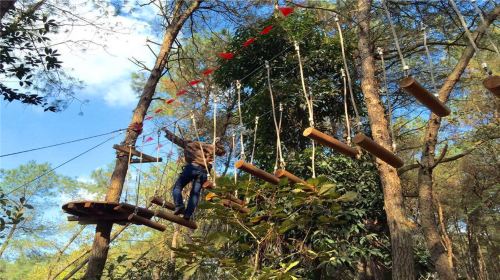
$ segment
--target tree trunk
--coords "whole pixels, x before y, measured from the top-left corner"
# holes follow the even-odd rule
[[[180,0],[176,2],[171,22],[166,30],[160,51],[157,57],[154,68],[151,71],[133,115],[130,125],[142,125],[144,118],[151,103],[157,85],[165,68],[172,45],[182,27],[185,22],[200,5],[201,0],[191,2],[187,8],[182,11],[182,7],[185,2]],[[113,225],[109,223],[99,223],[96,227],[96,232],[91,254],[89,258],[89,263],[84,278],[89,280],[100,279],[107,258],[110,233]],[[108,202],[119,202],[128,168],[128,162],[127,157],[118,157],[116,163],[114,171],[111,178],[111,183],[108,189],[105,200]],[[134,146],[139,135],[138,131],[128,130],[123,144]]]
[[[0,249],[0,258],[1,258],[7,247],[14,234],[15,230],[16,231],[18,223],[15,224],[14,223],[10,230],[2,245],[2,247]]]
[[[437,164],[435,160],[435,153],[439,129],[441,124],[441,118],[435,114],[431,114],[425,133],[425,141],[424,148],[422,152],[421,163],[418,172],[419,202],[419,208],[421,216],[421,225],[423,230],[427,248],[430,252],[432,260],[435,266],[440,279],[456,279],[452,266],[447,260],[448,256],[440,238],[438,225],[435,219],[435,209],[432,197],[433,176],[432,176],[433,170]],[[452,90],[459,80],[474,53],[474,49],[470,44],[464,51],[457,64],[451,73],[447,78],[439,91],[439,98],[441,102],[446,103]],[[480,26],[473,36],[477,42],[484,34],[488,27],[496,18],[500,12],[500,7],[496,7],[494,11],[486,17],[486,23]]]
[[[472,273],[475,280],[487,280],[486,269],[483,260],[480,245],[477,237],[480,232],[479,220],[481,215],[480,206],[471,212],[467,217],[467,231],[468,247],[469,253],[471,260]]]
[[[415,279],[413,252],[413,246],[411,230],[411,222],[406,218],[404,209],[402,192],[400,180],[396,169],[377,158],[376,162],[383,188],[384,196],[384,203],[391,239],[392,260],[393,264],[392,275],[392,279]],[[389,131],[388,123],[385,117],[384,107],[381,102],[379,94],[379,85],[376,78],[374,57],[372,51],[374,48],[370,38],[370,13],[372,0],[358,0],[359,30],[359,36],[358,49],[361,61],[361,67],[362,77],[361,86],[366,104],[372,132],[373,140],[380,145],[389,150],[391,149],[391,142]]]

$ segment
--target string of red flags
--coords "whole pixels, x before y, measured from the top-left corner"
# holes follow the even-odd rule
[[[188,93],[190,88],[195,88],[198,84],[203,83],[204,79],[211,75],[219,69],[218,65],[217,67],[211,67],[207,68],[200,72],[199,78],[190,81],[176,93],[176,97],[180,97]],[[221,59],[223,63],[224,62],[232,60],[243,48],[247,48],[253,44],[258,40],[259,36],[249,38],[244,42],[243,42],[240,48],[236,50],[232,51],[226,51],[217,53],[217,57]],[[282,17],[287,17],[295,11],[295,7],[281,6],[283,7],[278,7],[278,11],[284,16]],[[263,28],[259,33],[260,36],[266,36],[272,31],[275,26],[273,25],[268,25]],[[167,104],[171,104],[175,102],[177,98],[171,98],[167,100],[160,98],[162,100]],[[153,112],[157,114],[161,113],[164,109],[158,109]],[[151,120],[154,116],[146,116],[145,120]],[[157,147],[158,150],[161,147]]]

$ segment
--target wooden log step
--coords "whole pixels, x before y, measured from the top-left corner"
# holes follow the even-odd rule
[[[173,203],[169,202],[167,202],[163,199],[159,197],[151,197],[150,200],[151,203],[161,206],[164,208],[171,210],[175,210],[175,206]]]
[[[308,127],[310,128],[305,129],[303,133],[304,136],[312,139],[322,145],[327,146],[345,155],[352,157],[357,157],[358,151],[342,142],[312,127]]]
[[[389,164],[390,165],[396,168],[401,168],[404,164],[403,160],[390,151],[386,149],[368,137],[361,133],[359,133],[354,137],[353,141],[358,145],[373,155]]]
[[[142,157],[142,163],[153,162],[161,162],[163,158],[158,158],[142,153],[138,151],[134,148],[129,149],[131,148],[124,146],[115,144],[113,147],[114,149],[124,153],[127,154],[130,152],[133,155],[139,158],[140,159],[131,159],[131,163],[139,163],[141,162],[140,158]]]
[[[413,77],[406,77],[399,82],[400,87],[405,91],[410,94],[414,96],[417,100],[429,109],[434,113],[440,117],[448,116],[451,112],[449,108],[445,105],[436,97],[419,84]]]
[[[500,97],[500,76],[494,75],[489,75],[484,81],[483,79],[483,84],[485,88],[486,88],[497,97]]]
[[[156,216],[160,218],[168,220],[184,226],[189,227],[187,228],[197,229],[197,224],[190,220],[187,220],[179,216],[177,216],[172,213],[162,210],[158,210],[154,211],[144,208],[138,207],[138,213],[139,215],[147,218],[149,217]],[[131,211],[131,213],[134,212],[136,207],[133,205],[125,203],[121,203],[120,206],[121,206],[125,209]]]
[[[275,176],[281,179],[282,178],[286,177],[291,182],[295,184],[301,184],[305,185],[308,189],[310,191],[316,192],[316,188],[312,185],[308,183],[304,180],[287,171],[283,169],[279,169],[275,171]]]
[[[223,198],[227,199],[237,204],[241,205],[245,205],[246,203],[246,202],[242,200],[231,194],[227,194],[223,196]]]
[[[68,216],[67,219],[68,221],[77,222],[82,225],[95,224],[99,223],[100,222],[108,222],[115,223],[123,225],[127,223],[128,223],[128,219],[127,215],[119,214],[115,215],[98,216],[92,217],[88,216],[86,217],[72,216]]]
[[[138,215],[134,214],[130,214],[128,217],[128,220],[136,224],[143,225],[161,231],[165,231],[167,227],[166,226],[156,222],[150,220]]]
[[[248,214],[250,211],[249,209],[245,207],[240,204],[234,202],[228,199],[222,199],[221,201],[222,205],[223,205],[226,207],[239,211],[239,212],[244,214]]]
[[[155,212],[146,208],[142,207],[139,207],[132,204],[126,203],[120,203],[119,206],[128,211],[128,214],[137,212],[135,213],[148,219],[149,219],[153,217]],[[116,211],[119,208],[115,208]]]
[[[252,165],[241,160],[240,160],[235,163],[235,167],[238,169],[242,170],[253,175],[254,176],[259,178],[272,184],[278,185],[279,183],[279,178],[275,177],[275,176],[260,169]]]

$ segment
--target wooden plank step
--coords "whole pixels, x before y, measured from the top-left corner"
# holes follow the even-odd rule
[[[197,229],[197,224],[190,220],[187,220],[179,216],[173,215],[175,214],[162,210],[158,210],[154,211],[144,208],[138,207],[138,214],[143,217],[150,218],[155,215],[156,216],[160,218],[168,220],[184,226],[189,227],[187,228]],[[121,203],[120,206],[121,206],[125,209],[131,211],[131,213],[133,213],[136,207],[133,205],[125,203]]]
[[[133,159],[132,158],[131,163],[137,163],[141,162],[140,159],[142,156],[142,161],[143,163],[154,162],[161,162],[163,158],[158,158],[142,153],[138,151],[134,148],[129,149],[131,148],[124,146],[115,144],[113,147],[114,149],[127,154],[130,152],[130,153],[135,156],[140,158],[138,159]]]
[[[235,163],[235,167],[238,169],[242,170],[272,184],[278,185],[280,180],[275,176],[252,165],[241,160],[240,160]]]
[[[320,144],[331,148],[347,156],[354,157],[358,156],[358,151],[344,143],[328,135],[319,131],[312,127],[308,127],[310,128],[305,129],[303,133],[304,136],[310,138],[314,140]]]
[[[360,146],[367,151],[376,157],[382,160],[392,166],[396,168],[400,168],[404,165],[404,161],[390,151],[386,149],[368,137],[361,133],[359,133],[354,137],[353,142]]]
[[[445,105],[435,96],[428,91],[422,86],[412,77],[407,77],[402,79],[399,83],[400,86],[403,90],[412,95],[421,103],[429,109],[435,114],[439,116],[439,117],[443,117],[448,116],[451,112],[449,108]]]
[[[301,184],[305,185],[308,189],[309,191],[316,192],[316,188],[312,185],[308,183],[304,180],[287,171],[283,169],[279,169],[275,171],[275,176],[281,179],[282,178],[286,177],[291,182],[295,184]]]
[[[494,75],[489,75],[484,81],[483,79],[483,84],[485,88],[486,88],[497,97],[500,97],[500,76]]]
[[[175,206],[173,203],[169,202],[167,202],[163,199],[159,197],[151,197],[150,200],[151,203],[161,206],[164,208],[171,210],[175,210]]]

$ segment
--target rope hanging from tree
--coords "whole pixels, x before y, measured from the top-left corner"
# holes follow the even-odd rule
[[[388,125],[390,129],[390,135],[392,142],[392,147],[394,153],[397,149],[397,145],[396,140],[394,134],[394,129],[392,123],[392,104],[391,104],[389,88],[388,89],[387,74],[385,68],[385,62],[383,54],[383,49],[379,47],[377,51],[381,59],[382,68],[383,76],[383,83],[384,85],[383,90],[385,94],[387,104],[388,114]]]
[[[423,37],[424,47],[426,54],[428,62],[429,70],[431,77],[432,84],[434,92],[434,95],[437,96],[437,87],[436,83],[435,78],[433,67],[432,58],[431,58],[429,49],[427,43],[427,39],[426,26],[423,22],[421,28],[423,32]]]
[[[213,186],[216,187],[216,180],[217,176],[216,171],[216,152],[217,132],[217,107],[218,99],[214,92],[213,101],[214,105],[213,106],[213,162],[212,166],[213,176]]]
[[[486,26],[486,22],[484,18],[483,13],[479,7],[476,2],[476,0],[472,0],[469,2],[471,2],[480,18],[482,24]],[[485,30],[487,31],[485,32],[492,47],[495,51],[496,53],[500,55],[500,52],[494,41],[492,39],[489,30]]]
[[[387,16],[390,27],[393,37],[397,50],[398,54],[400,58],[403,70],[405,74],[405,76],[409,76],[409,73],[410,67],[407,65],[401,50],[398,37],[389,11],[385,0],[382,0],[382,5]]]
[[[351,143],[351,132],[349,116],[348,112],[347,97],[347,81],[346,74],[343,68],[341,68],[341,75],[343,82],[343,97],[344,109],[346,125],[347,143],[350,147]]]
[[[476,44],[468,27],[463,16],[456,5],[456,4],[453,0],[449,0],[450,3],[453,9],[457,15],[461,24],[470,43],[474,49],[475,51],[475,55],[479,54],[479,49]],[[481,65],[487,75],[491,75],[492,74],[488,67],[487,63],[482,60],[481,61]]]
[[[250,164],[253,164],[254,157],[256,145],[256,139],[258,126],[259,120],[259,116],[255,117],[255,125],[254,130],[253,143],[251,156],[250,160]]]
[[[239,126],[240,134],[240,158],[241,160],[245,160],[244,142],[243,133],[243,129],[244,129],[242,116],[241,103],[241,84],[239,80],[237,80],[236,83],[238,99],[238,109],[240,128]]]
[[[266,60],[265,65],[267,72],[267,76],[268,88],[271,100],[272,110],[273,119],[275,127],[277,139],[277,154],[279,158],[279,162],[280,168],[284,168],[285,164],[282,154],[281,146],[280,131],[280,130],[276,116],[275,107],[274,96],[272,91],[270,73],[270,66],[268,60],[267,62]]]
[[[236,154],[236,143],[235,139],[236,137],[234,133],[232,135],[232,147],[235,154]],[[235,167],[234,174],[234,183],[237,184],[238,175],[237,174],[236,168]]]
[[[306,102],[307,108],[308,108],[309,122],[310,127],[314,127],[314,115],[313,110],[312,95],[308,95],[306,88],[304,75],[303,70],[302,61],[300,53],[300,47],[298,42],[294,40],[294,45],[297,55],[299,66],[299,70],[301,81],[302,88]],[[315,167],[314,163],[315,153],[315,143],[312,139],[312,150],[313,148],[311,159],[311,163],[312,177],[315,178]]]
[[[361,124],[361,122],[358,109],[355,101],[352,86],[352,81],[350,75],[349,68],[347,62],[344,43],[344,39],[341,26],[340,27],[339,19],[337,15],[336,14],[334,18],[339,33],[339,37],[340,41],[342,58],[344,67],[345,75],[347,78],[347,83],[351,100],[356,117],[356,125],[359,131]],[[349,137],[348,139],[350,139],[350,134],[349,133]],[[348,142],[348,144],[350,144],[350,140]]]
[[[281,134],[282,120],[283,107],[282,103],[279,103],[279,114],[278,129]],[[276,157],[275,161],[274,170],[275,172],[278,168],[279,158],[278,153],[279,155],[279,151],[280,152],[278,147],[281,145],[277,139],[276,144]]]

